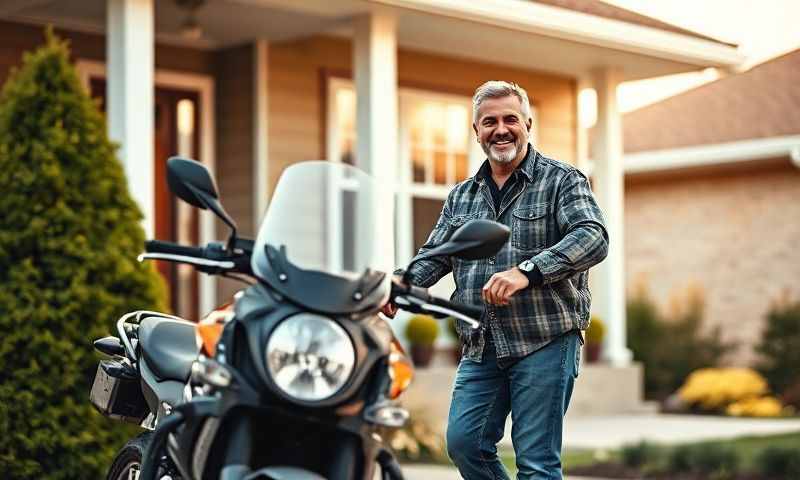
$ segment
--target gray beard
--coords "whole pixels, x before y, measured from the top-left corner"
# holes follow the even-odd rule
[[[510,163],[514,161],[518,153],[517,145],[514,145],[513,147],[505,152],[497,154],[489,146],[487,153],[489,159],[497,163],[504,164]]]

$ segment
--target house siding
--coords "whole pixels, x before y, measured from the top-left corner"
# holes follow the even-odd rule
[[[677,176],[641,179],[631,178],[626,182],[625,215],[626,276],[629,296],[644,286],[664,311],[668,312],[693,287],[700,287],[705,295],[705,326],[722,326],[723,338],[739,342],[739,351],[727,360],[733,364],[746,365],[755,361],[753,346],[758,343],[770,304],[788,294],[792,298],[800,298],[800,285],[797,280],[800,269],[800,221],[800,170],[792,166],[788,158],[760,162],[762,166],[734,170],[681,173]]]
[[[255,234],[253,215],[253,202],[254,110],[255,106],[253,65],[254,49],[251,44],[215,51],[216,105],[216,176],[221,198],[227,211],[237,223],[239,235],[252,238]],[[218,277],[217,299],[221,302],[226,301],[242,287],[242,283]],[[230,233],[228,227],[221,222],[217,222],[217,238],[226,239]]]
[[[331,77],[351,77],[352,46],[350,41],[331,37],[317,36],[288,43],[270,45],[269,64],[269,185],[272,192],[282,170],[299,161],[326,158],[326,138],[325,114],[327,99],[327,79]],[[471,97],[476,87],[487,80],[498,79],[513,81],[526,88],[538,112],[533,129],[538,129],[539,148],[547,154],[573,164],[576,157],[576,83],[573,79],[527,70],[400,49],[398,53],[398,80],[400,87],[414,88]]]

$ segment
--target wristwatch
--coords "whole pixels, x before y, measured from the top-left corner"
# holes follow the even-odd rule
[[[530,260],[526,260],[522,262],[518,265],[519,269],[524,272],[531,272],[534,270],[535,266],[534,262]]]

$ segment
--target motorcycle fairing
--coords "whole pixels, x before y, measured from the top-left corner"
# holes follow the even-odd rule
[[[245,290],[241,298],[237,300],[235,309],[237,321],[244,330],[247,341],[246,345],[236,345],[237,349],[246,348],[249,352],[249,366],[260,375],[259,384],[267,386],[272,393],[290,404],[315,408],[334,406],[343,403],[353,396],[364,383],[364,379],[380,360],[389,354],[390,339],[385,332],[387,327],[384,321],[374,315],[357,322],[341,316],[328,316],[332,321],[336,321],[347,333],[353,342],[356,354],[355,369],[339,393],[327,399],[315,402],[307,402],[286,396],[274,383],[267,371],[264,355],[264,348],[273,329],[283,320],[306,310],[295,304],[277,300],[264,285],[254,285]],[[241,358],[237,352],[228,352],[228,355],[236,355]],[[239,365],[240,370],[250,369]]]
[[[278,249],[271,245],[264,245],[267,262],[261,270],[260,279],[281,295],[310,311],[327,315],[350,315],[372,310],[386,302],[389,294],[389,279],[384,272],[367,270],[358,276],[349,277],[316,270],[305,270],[296,266],[288,260],[285,245]]]

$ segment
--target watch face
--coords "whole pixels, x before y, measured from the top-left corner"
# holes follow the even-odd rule
[[[519,264],[519,268],[524,271],[529,272],[533,270],[534,265],[531,261],[527,260]]]

